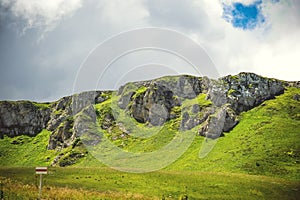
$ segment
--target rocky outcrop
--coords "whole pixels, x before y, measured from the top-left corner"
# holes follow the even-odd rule
[[[94,104],[101,103],[108,99],[111,92],[107,91],[108,92],[92,91],[84,92],[77,94],[71,96],[65,97],[53,103],[52,108],[50,119],[48,123],[47,129],[53,132],[52,133],[49,140],[48,149],[52,150],[53,149],[61,149],[70,146],[75,140],[80,135],[79,130],[84,130],[79,126],[78,119],[79,113],[88,107],[90,112],[88,116],[91,116],[91,108],[93,113],[93,117],[95,118],[95,110],[90,106]]]
[[[153,82],[149,87],[149,88],[134,97],[132,101],[133,101],[132,105],[128,108],[133,118],[140,122],[144,123],[148,122],[156,126],[162,125],[166,120],[170,119],[170,113],[172,108],[179,105],[179,100],[177,96],[175,96],[172,90],[166,86],[159,83]]]
[[[11,101],[2,101],[0,104],[0,137],[2,138],[4,134],[12,137],[20,135],[24,135],[34,136],[39,133],[42,129],[46,128],[47,122],[49,121],[50,117],[51,110],[48,106],[48,104],[40,104],[28,101],[19,101],[15,102]]]
[[[211,114],[212,114],[214,110],[210,108],[207,109],[202,111],[196,112],[192,113],[194,114],[188,114],[191,113],[187,111],[183,111],[182,116],[182,118],[180,126],[180,130],[186,131],[184,130],[189,130],[206,121]],[[199,112],[201,113],[201,115],[194,115],[200,113]]]
[[[155,126],[160,126],[166,121],[172,119],[172,109],[176,106],[180,106],[184,100],[196,98],[201,93],[207,94],[207,100],[211,101],[212,105],[205,109],[201,109],[198,104],[192,107],[183,109],[181,114],[182,118],[180,126],[181,130],[188,130],[202,123],[202,128],[198,134],[212,137],[231,130],[238,122],[238,117],[239,113],[246,111],[260,104],[264,101],[272,98],[284,92],[284,82],[275,79],[265,78],[252,73],[241,73],[235,76],[230,75],[217,80],[213,80],[206,77],[200,78],[191,76],[165,77],[150,81],[133,83],[123,86],[119,91],[120,98],[119,105],[120,108],[129,110],[133,118],[142,123],[149,123]],[[145,89],[141,92],[141,88]]]
[[[265,78],[257,75],[253,73],[241,73],[235,76],[227,76],[220,79],[220,83],[226,88],[227,94],[227,101],[232,109],[238,113],[248,110],[262,103],[263,101],[274,98],[277,95],[281,95],[284,91],[284,83],[276,79]]]
[[[123,86],[114,93],[110,91],[103,92],[99,91],[91,91],[64,97],[55,102],[49,103],[38,103],[26,101],[4,101],[0,102],[0,137],[7,135],[12,137],[24,134],[24,135],[35,136],[44,128],[52,132],[49,139],[48,149],[55,149],[58,151],[73,144],[80,136],[83,143],[89,145],[97,145],[101,140],[101,135],[95,133],[93,125],[97,120],[101,123],[100,128],[110,133],[114,131],[113,127],[117,127],[122,132],[127,135],[130,135],[130,129],[127,130],[126,125],[121,122],[118,122],[111,107],[103,110],[104,111],[95,110],[94,104],[102,103],[111,98],[111,95],[116,95],[118,100],[116,106],[123,110],[139,123],[144,123],[151,126],[162,126],[167,120],[177,119],[179,129],[183,131],[192,129],[197,127],[199,135],[211,138],[217,138],[225,132],[230,131],[238,122],[238,117],[241,112],[246,111],[260,104],[265,101],[283,93],[286,87],[299,87],[299,82],[288,82],[262,77],[252,73],[241,73],[234,76],[230,75],[216,80],[210,79],[206,77],[196,77],[188,75],[164,77],[153,80],[130,83]],[[74,159],[83,155],[74,153]],[[292,97],[299,102],[299,95]],[[59,163],[59,156],[54,163]],[[69,159],[67,163],[73,163]]]
[[[283,93],[284,91],[284,82],[274,79],[265,78],[252,73],[241,73],[233,77],[231,75],[215,80],[208,80],[208,97],[213,103],[213,107],[215,111],[211,113],[205,122],[204,122],[199,130],[199,134],[211,138],[216,138],[220,136],[223,132],[227,132],[231,130],[238,122],[238,114],[244,111],[251,109],[265,101]]]
[[[223,105],[222,107],[218,107],[213,110],[206,120],[202,125],[198,132],[200,134],[199,135],[214,139],[219,137],[224,133],[222,132],[227,132],[231,130],[238,122],[238,118],[236,114],[232,111],[233,110],[227,106],[229,105]]]
[[[132,117],[139,122],[144,123],[149,123],[156,126],[162,125],[166,121],[172,118],[171,110],[176,106],[180,106],[181,99],[190,99],[194,98],[204,90],[206,86],[202,82],[202,78],[187,75],[183,75],[184,76],[165,77],[157,79],[150,81],[131,83],[120,88],[118,94],[121,96],[118,104],[121,109],[126,109],[130,111]],[[141,88],[145,89],[141,92]]]
[[[286,88],[287,87],[293,87],[300,88],[300,81],[283,81],[283,82]]]

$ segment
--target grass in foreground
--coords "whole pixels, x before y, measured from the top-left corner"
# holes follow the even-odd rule
[[[295,181],[289,181],[282,179],[263,176],[257,176],[241,174],[204,172],[161,171],[143,174],[133,174],[116,171],[108,168],[50,168],[50,174],[44,176],[44,182],[43,197],[47,199],[165,199],[179,199],[187,196],[190,199],[296,199],[299,192],[299,182]],[[34,174],[34,168],[0,168],[0,174],[4,195],[11,197],[11,199],[33,199],[37,197],[37,178]]]

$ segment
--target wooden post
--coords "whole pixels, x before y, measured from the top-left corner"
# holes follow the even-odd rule
[[[0,200],[4,200],[4,197],[3,186],[2,182],[0,182]]]
[[[35,173],[40,175],[39,190],[38,199],[40,200],[42,197],[42,175],[44,174],[48,174],[48,168],[46,167],[36,167],[35,171],[37,172]]]
[[[39,187],[39,192],[38,199],[40,200],[42,196],[42,174],[40,174],[40,178]]]

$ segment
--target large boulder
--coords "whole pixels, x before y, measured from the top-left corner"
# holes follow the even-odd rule
[[[238,118],[237,117],[234,113],[231,108],[228,107],[228,105],[223,105],[225,106],[215,108],[215,109],[208,117],[199,130],[199,135],[214,139],[220,137],[223,133],[228,131],[232,129],[238,122]]]

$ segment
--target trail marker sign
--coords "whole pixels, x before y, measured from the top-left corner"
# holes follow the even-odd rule
[[[36,170],[36,174],[48,174],[48,170],[47,167],[36,167],[35,172]]]
[[[43,174],[48,174],[48,168],[46,167],[36,167],[35,170],[36,174],[39,174],[40,176],[39,188],[39,192],[38,199],[41,199],[42,195],[42,178]]]

